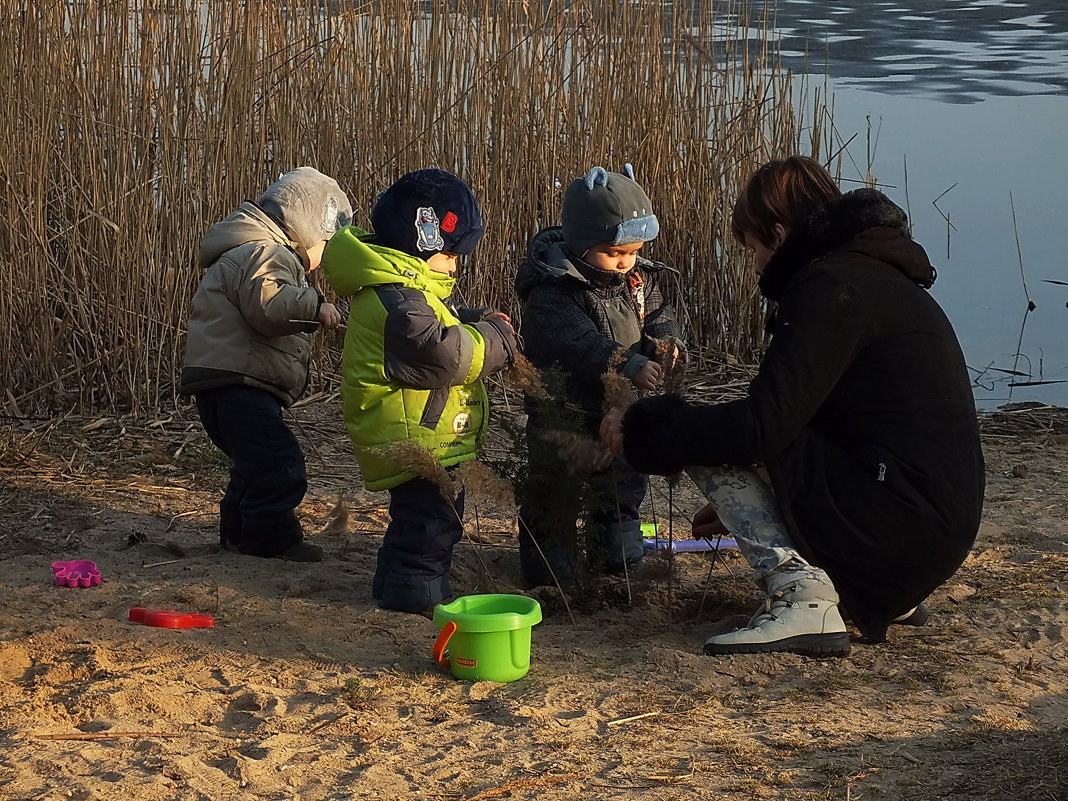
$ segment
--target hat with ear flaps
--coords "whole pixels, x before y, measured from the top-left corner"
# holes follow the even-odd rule
[[[463,255],[470,254],[485,232],[478,204],[470,188],[458,177],[443,170],[434,168],[408,172],[380,195],[371,215],[371,225],[379,244],[424,259],[441,251]]]
[[[267,189],[256,202],[257,206],[277,222],[291,239],[306,251],[322,241],[330,239],[335,232],[351,222],[352,211],[349,199],[334,179],[309,166],[303,166],[285,173]]]
[[[590,249],[600,244],[624,245],[652,241],[659,233],[658,221],[652,210],[652,204],[642,187],[635,182],[633,167],[628,162],[624,167],[624,173],[608,172],[602,167],[592,167],[584,177],[575,179],[569,186],[564,195],[561,219],[565,244],[572,253],[581,257]]]

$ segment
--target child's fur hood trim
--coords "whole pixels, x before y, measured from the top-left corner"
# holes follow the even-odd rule
[[[603,283],[598,283],[590,278],[597,271],[581,262],[566,249],[561,225],[543,228],[530,241],[526,258],[520,266],[515,279],[515,289],[520,302],[525,302],[535,285],[548,281],[560,281],[584,288],[593,288],[617,282],[620,274],[606,273]],[[657,271],[665,269],[676,273],[673,267],[638,256],[636,266],[646,271]]]

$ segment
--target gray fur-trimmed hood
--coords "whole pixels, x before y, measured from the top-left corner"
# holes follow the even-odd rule
[[[906,213],[881,192],[865,187],[845,194],[813,212],[805,226],[792,232],[777,250],[765,269],[759,283],[761,291],[768,299],[779,300],[794,274],[804,267],[831,254],[852,254],[870,257],[886,263],[925,289],[932,286],[936,277],[936,272],[922,246],[911,239]]]

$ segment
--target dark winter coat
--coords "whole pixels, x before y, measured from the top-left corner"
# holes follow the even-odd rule
[[[814,214],[808,225],[790,235],[773,256],[760,281],[763,294],[779,303],[775,333],[746,399],[710,406],[692,405],[675,396],[639,401],[623,418],[624,456],[638,470],[669,474],[689,465],[765,463],[786,522],[802,554],[829,573],[850,616],[864,635],[881,641],[891,619],[918,604],[956,571],[972,546],[980,520],[984,487],[984,468],[974,404],[962,352],[947,317],[926,291],[936,276],[923,248],[909,237],[904,213],[880,192],[868,189],[850,192]]]
[[[672,268],[639,257],[635,268],[624,275],[596,269],[572,256],[564,247],[561,227],[550,227],[539,232],[530,243],[527,257],[517,273],[515,287],[522,306],[521,332],[526,356],[542,371],[558,364],[567,375],[567,399],[592,414],[601,415],[604,395],[602,376],[612,368],[630,379],[656,354],[656,340],[667,341],[682,348],[680,330],[671,307],[665,302],[655,280],[656,273]]]
[[[197,265],[206,272],[193,298],[179,391],[186,395],[224,386],[247,385],[269,390],[287,406],[293,403],[305,389],[322,296],[306,280],[304,265],[288,235],[265,212],[249,201],[228,217],[209,228],[202,241]]]

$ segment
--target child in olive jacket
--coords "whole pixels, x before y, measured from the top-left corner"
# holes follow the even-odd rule
[[[504,314],[490,310],[455,309],[449,302],[460,258],[471,253],[484,232],[478,205],[469,188],[456,176],[435,168],[406,174],[381,195],[372,213],[373,235],[353,226],[343,229],[331,240],[324,256],[324,270],[335,291],[352,298],[342,368],[342,386],[346,423],[367,489],[390,491],[390,520],[379,554],[371,593],[381,608],[423,613],[450,597],[449,574],[453,547],[462,535],[463,494],[451,503],[432,482],[414,472],[411,465],[397,463],[382,450],[393,443],[407,441],[419,444],[448,469],[475,457],[487,427],[489,407],[483,378],[510,365],[516,350],[514,333]]]
[[[559,368],[566,381],[566,391],[555,401],[577,409],[581,432],[595,440],[604,411],[604,374],[615,370],[641,390],[655,390],[664,376],[656,352],[666,350],[669,366],[678,358],[681,345],[680,327],[656,284],[656,274],[668,268],[638,255],[645,243],[657,237],[659,225],[648,196],[636,182],[629,163],[623,175],[596,167],[570,184],[564,196],[560,227],[545,228],[534,237],[516,279],[516,291],[523,304],[521,330],[526,355],[538,369]],[[593,568],[619,572],[641,561],[643,554],[639,509],[647,489],[647,478],[618,460],[607,470],[579,476],[548,434],[556,426],[550,404],[528,399],[527,441],[529,456],[529,476],[519,514],[519,551],[522,576],[534,586],[573,577],[577,567],[576,520],[585,505],[586,554]]]
[[[335,180],[310,167],[300,167],[284,174],[255,202],[249,201],[204,233],[197,264],[206,271],[192,301],[180,392],[195,395],[198,413],[211,440],[232,459],[229,483],[220,504],[220,544],[225,548],[254,556],[283,558],[295,561],[319,561],[323,555],[321,547],[305,541],[295,510],[308,490],[303,451],[281,413],[304,392],[315,334],[319,327],[333,328],[341,321],[338,312],[306,279],[305,273],[317,269],[326,241],[351,218],[351,206]]]

